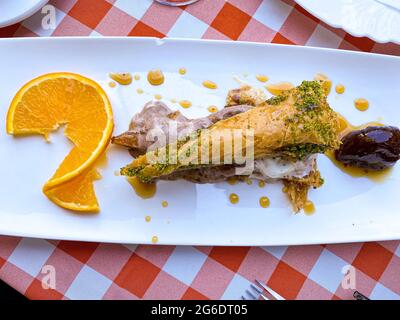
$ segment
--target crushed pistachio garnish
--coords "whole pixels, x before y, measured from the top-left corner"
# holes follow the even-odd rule
[[[312,154],[319,153],[324,153],[327,149],[327,147],[322,145],[310,144],[306,143],[308,144],[300,144],[288,146],[284,147],[279,150],[284,158],[286,158],[298,160],[303,160],[308,156]]]
[[[316,108],[320,105],[324,98],[324,92],[322,87],[320,83],[316,81],[303,81],[298,88],[298,93],[295,105],[298,108],[303,111],[308,111],[312,110]]]

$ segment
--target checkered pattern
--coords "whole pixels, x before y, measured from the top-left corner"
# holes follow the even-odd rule
[[[376,243],[290,247],[189,247],[120,245],[41,240],[0,237],[0,278],[30,298],[39,299],[238,299],[256,278],[262,280],[287,299],[351,299],[352,291],[342,287],[343,267],[351,265],[356,269],[356,289],[374,299],[400,299],[400,241]],[[193,5],[182,8],[165,7],[148,0],[53,0],[49,2],[56,8],[57,25],[54,30],[45,30],[40,26],[43,16],[40,12],[22,23],[0,29],[0,37],[43,36],[128,36],[181,37],[254,41],[337,48],[400,55],[400,46],[392,44],[378,44],[366,38],[356,38],[340,30],[329,27],[305,11],[291,0],[202,0]],[[45,265],[55,266],[56,274],[56,290],[46,290],[42,288],[42,280],[46,275]]]

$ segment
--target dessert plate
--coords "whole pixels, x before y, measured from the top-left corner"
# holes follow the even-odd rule
[[[400,82],[400,57],[327,49],[239,42],[142,38],[23,38],[0,40],[0,69],[4,75],[0,92],[0,234],[29,237],[123,243],[151,243],[153,237],[157,235],[159,244],[192,245],[291,245],[400,239],[400,213],[398,201],[400,186],[400,165],[382,182],[377,183],[366,178],[354,178],[342,172],[323,155],[319,156],[319,168],[325,180],[324,186],[310,192],[310,199],[315,203],[316,211],[313,215],[293,214],[289,203],[281,192],[282,184],[268,184],[261,189],[255,181],[251,186],[245,183],[233,185],[226,183],[198,185],[182,181],[159,183],[155,197],[146,200],[138,197],[125,179],[115,173],[132,159],[126,150],[111,145],[107,152],[108,162],[103,162],[99,169],[103,178],[94,183],[101,208],[100,214],[82,215],[61,209],[48,200],[42,193],[42,187],[71,148],[71,143],[62,135],[62,129],[50,136],[51,143],[38,136],[16,138],[6,134],[5,126],[8,106],[18,89],[29,80],[44,73],[68,71],[82,74],[99,82],[107,92],[112,102],[115,119],[115,135],[127,129],[132,116],[157,94],[174,110],[179,110],[188,117],[209,115],[208,108],[212,104],[222,109],[228,89],[238,87],[237,79],[262,88],[264,84],[256,80],[255,74],[266,74],[272,83],[287,81],[298,84],[305,79],[312,79],[317,72],[329,75],[334,84],[343,83],[347,89],[341,96],[332,91],[329,97],[329,104],[354,124],[376,121],[400,127],[400,91],[395,89]],[[109,72],[129,72],[140,75],[140,79],[127,86],[109,87]],[[146,78],[147,72],[155,68],[161,68],[165,75],[165,84],[156,87],[149,85]],[[371,107],[365,112],[360,112],[353,106],[353,100],[360,97],[368,99]],[[205,79],[218,83],[218,89],[210,90],[200,85]],[[192,107],[185,109],[170,100],[191,100]],[[271,201],[270,207],[265,209],[260,206],[259,198],[267,195]],[[239,203],[231,204],[228,197],[232,193],[239,195]],[[183,76],[177,71],[184,66],[188,72]],[[145,216],[151,216],[151,221],[146,223]],[[166,208],[161,205],[163,201],[169,202]],[[139,94],[136,89],[142,89],[144,93]]]

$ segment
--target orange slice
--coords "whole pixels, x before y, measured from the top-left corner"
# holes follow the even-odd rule
[[[94,190],[93,181],[102,178],[96,169],[89,169],[89,171],[83,173],[72,179],[60,185],[51,187],[44,185],[43,191],[49,199],[59,206],[70,210],[84,212],[99,212],[99,205]]]
[[[64,134],[73,142],[74,146],[58,168],[52,178],[46,183],[45,188],[49,189],[73,179],[90,167],[105,149],[109,142],[113,128],[113,118],[111,105],[105,92],[96,82],[81,75],[69,73],[50,73],[34,79],[22,87],[17,93],[12,102],[7,115],[7,133],[15,135],[41,134],[48,140],[49,133],[58,129],[61,125],[65,125]]]

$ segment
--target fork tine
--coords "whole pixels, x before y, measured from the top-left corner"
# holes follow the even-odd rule
[[[265,289],[265,291],[272,295],[276,300],[285,300],[285,299],[273,290],[260,281],[258,280],[256,280],[256,281],[261,287]]]
[[[263,290],[259,287],[253,284],[251,284],[251,288],[259,294],[263,293]]]
[[[246,292],[253,300],[257,300],[257,297],[252,294],[249,290],[246,290]]]
[[[271,300],[263,294],[260,294],[261,298],[264,300]]]
[[[242,294],[241,299],[243,300],[247,300]]]

